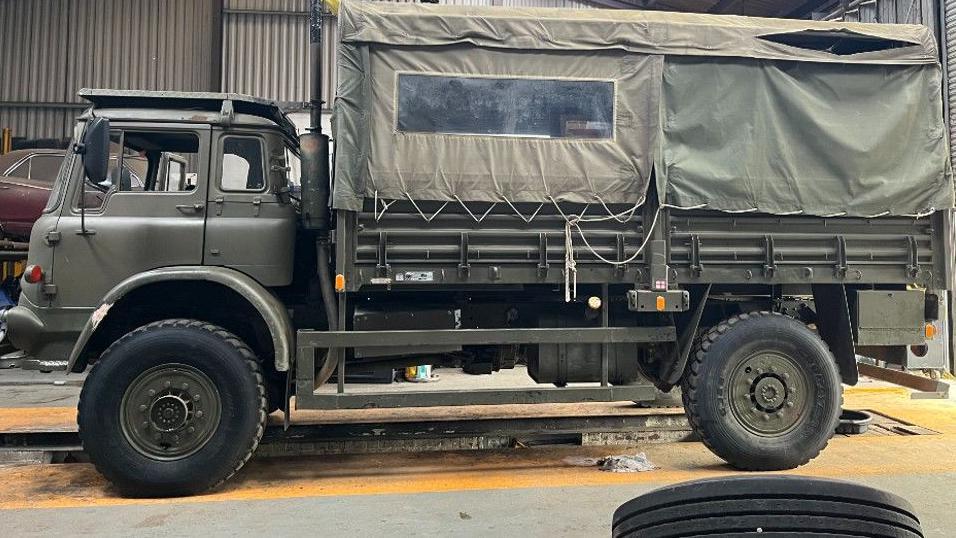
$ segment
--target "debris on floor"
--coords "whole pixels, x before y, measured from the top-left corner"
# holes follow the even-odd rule
[[[633,455],[614,455],[601,458],[577,457],[569,457],[564,459],[564,462],[570,465],[587,467],[596,466],[602,471],[623,473],[628,472],[644,472],[658,469],[659,468],[648,460],[644,452]]]

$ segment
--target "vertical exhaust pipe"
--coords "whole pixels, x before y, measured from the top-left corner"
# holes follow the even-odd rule
[[[310,0],[309,66],[310,74],[310,126],[307,133],[300,136],[302,187],[301,198],[303,227],[308,230],[327,231],[331,229],[330,197],[331,193],[329,162],[330,139],[322,130],[322,48],[323,0]]]
[[[307,132],[299,137],[301,156],[301,216],[303,228],[316,234],[317,272],[322,300],[327,319],[328,330],[333,331],[337,329],[338,309],[332,278],[331,236],[332,224],[330,203],[331,189],[331,177],[329,163],[330,138],[322,132],[322,46],[323,0],[310,0],[309,66],[310,94],[310,126]],[[329,380],[337,365],[337,353],[335,349],[328,349],[314,376],[314,383],[317,388]]]

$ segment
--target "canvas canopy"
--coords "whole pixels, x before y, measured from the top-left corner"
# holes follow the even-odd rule
[[[480,202],[641,204],[652,184],[665,204],[737,212],[859,216],[920,214],[954,205],[942,108],[940,67],[932,34],[923,26],[836,23],[619,10],[524,9],[348,2],[340,10],[339,84],[333,118],[336,158],[333,206],[358,211],[368,198]]]

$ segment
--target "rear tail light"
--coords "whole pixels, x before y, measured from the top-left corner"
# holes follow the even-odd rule
[[[25,268],[24,274],[24,278],[26,282],[33,284],[40,283],[43,279],[43,271],[41,266],[37,265],[30,265]]]

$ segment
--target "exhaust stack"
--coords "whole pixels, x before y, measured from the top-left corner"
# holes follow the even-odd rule
[[[300,136],[302,189],[301,196],[303,227],[308,230],[325,231],[331,230],[330,199],[331,192],[329,158],[330,139],[322,130],[322,51],[323,0],[310,0],[310,40],[309,44],[310,66],[310,123],[309,132]]]

